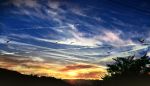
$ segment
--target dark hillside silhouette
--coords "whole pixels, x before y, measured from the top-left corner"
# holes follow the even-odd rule
[[[0,86],[101,86],[102,81],[98,80],[93,80],[95,81],[91,80],[65,80],[57,79],[50,77],[40,77],[29,75],[24,75],[17,72],[4,69],[0,68]]]
[[[62,80],[49,77],[40,77],[29,75],[23,75],[19,73],[14,71],[10,71],[5,69],[0,69],[0,86],[68,86],[70,85],[66,82]]]

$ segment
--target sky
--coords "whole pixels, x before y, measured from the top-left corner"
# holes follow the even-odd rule
[[[31,74],[41,76],[53,77],[57,78],[66,79],[101,79],[106,73],[107,75],[106,68],[107,70],[106,64],[113,62],[112,58],[121,57],[125,57],[135,55],[137,58],[143,55],[147,52],[150,56],[149,48],[150,38],[150,0],[1,0],[0,3],[0,67],[8,69],[17,71],[23,74]]]

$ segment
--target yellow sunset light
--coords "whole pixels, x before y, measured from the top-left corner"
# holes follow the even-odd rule
[[[69,76],[77,76],[79,74],[75,73],[77,72],[71,71],[67,73]]]

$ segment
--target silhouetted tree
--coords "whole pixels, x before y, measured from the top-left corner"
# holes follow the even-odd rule
[[[107,65],[108,67],[107,72],[108,70],[108,75],[107,75],[102,79],[106,80],[113,79],[122,78],[129,77],[127,78],[141,76],[146,76],[150,70],[149,63],[150,65],[150,59],[145,53],[145,55],[138,59],[135,59],[135,56],[131,56],[123,58],[123,57],[112,59],[115,61],[113,64],[109,64]]]

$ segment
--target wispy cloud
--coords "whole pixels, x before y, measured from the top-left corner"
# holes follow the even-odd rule
[[[139,52],[141,52],[145,51],[146,54],[147,48],[148,50],[149,45],[136,45],[132,47],[132,49],[125,51],[118,52],[113,55],[103,58],[102,58],[96,61],[99,63],[105,63],[105,64],[113,61],[113,58],[122,57],[133,56],[133,55],[137,56]],[[146,48],[146,51],[145,50]]]
[[[10,58],[7,56],[3,56],[3,58],[0,58],[0,67],[2,68],[6,68],[12,70],[17,71],[24,74],[32,74],[40,76],[54,77],[64,79],[101,79],[100,77],[106,74],[106,71],[104,67],[96,65],[90,64],[85,64],[79,63],[81,64],[68,65],[70,64],[62,66],[57,64],[49,63],[41,61],[38,61],[26,59],[18,60],[16,56],[16,58],[14,57],[15,58]],[[89,73],[91,76],[92,77],[89,77]],[[82,74],[82,76],[78,76],[81,74]],[[76,70],[73,70],[74,69]],[[91,74],[92,72],[92,75]]]
[[[131,44],[135,44],[132,40],[128,39],[126,40],[121,38],[120,35],[121,34],[125,34],[123,33],[113,32],[109,30],[103,30],[103,31],[102,35],[96,36],[95,38],[101,41],[105,42],[105,44],[109,44],[112,45],[110,44],[114,45],[118,45],[116,46],[121,45],[125,45],[123,46]]]
[[[32,8],[39,7],[39,2],[38,4],[37,0],[27,0],[23,1],[17,0],[11,0],[9,3],[13,4],[14,6],[21,7],[25,6],[28,7]]]
[[[0,59],[0,66],[13,70],[19,71],[19,72],[27,74],[34,74],[50,76],[54,76],[58,78],[63,78],[61,77],[70,78],[80,78],[80,79],[84,78],[89,79],[90,77],[97,78],[104,74],[105,64],[108,62],[112,62],[112,58],[123,56],[127,56],[132,55],[145,50],[150,46],[148,45],[144,45],[140,44],[135,41],[138,37],[149,34],[149,33],[143,34],[142,32],[138,32],[138,30],[128,30],[132,27],[139,27],[124,21],[117,16],[116,15],[124,16],[125,14],[111,10],[107,14],[105,7],[87,6],[88,8],[67,2],[58,0],[48,0],[41,3],[42,0],[8,0],[10,1],[6,4],[7,6],[11,4],[13,8],[9,10],[9,17],[7,16],[0,20],[6,19],[12,22],[20,22],[17,25],[13,24],[6,23],[2,21],[0,25],[2,25],[3,31],[9,31],[9,34],[4,33],[0,37],[0,56],[5,57]],[[149,35],[145,40],[145,41],[149,40]],[[146,26],[146,28],[142,27],[142,29],[148,29]],[[10,40],[9,44],[6,40]],[[7,56],[12,56],[8,59]],[[126,26],[128,31],[125,30]]]
[[[60,8],[61,2],[57,1],[49,0],[48,2],[48,6],[53,9],[58,10]]]

